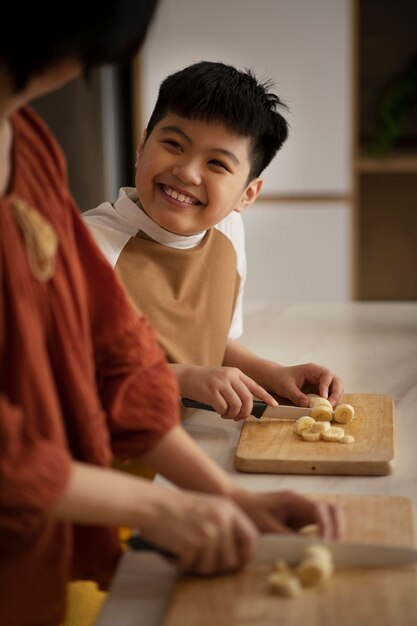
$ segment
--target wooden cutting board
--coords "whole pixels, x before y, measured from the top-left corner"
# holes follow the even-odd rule
[[[417,622],[417,568],[365,569],[337,570],[330,580],[317,587],[303,590],[296,598],[282,598],[270,594],[265,580],[271,569],[269,565],[253,565],[238,574],[207,579],[194,577],[182,577],[177,582],[162,626],[388,626],[415,626]],[[415,545],[413,511],[410,501],[406,498],[383,496],[372,496],[332,495],[325,498],[342,506],[347,513],[347,526],[346,539],[354,541],[369,541],[402,545]]]
[[[394,464],[394,404],[391,398],[385,395],[346,394],[342,401],[354,406],[357,419],[343,426],[346,434],[355,436],[355,443],[349,444],[322,441],[316,442],[308,442],[301,439],[293,430],[294,420],[279,420],[268,418],[257,419],[252,417],[247,419],[242,429],[235,455],[235,466],[239,471],[248,472],[302,474],[365,475],[386,475],[392,472]]]

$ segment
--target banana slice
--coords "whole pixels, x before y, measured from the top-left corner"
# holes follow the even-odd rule
[[[332,408],[331,404],[327,399],[320,396],[316,394],[306,394],[309,400],[309,408],[313,408],[315,406],[320,405],[324,405],[330,407],[328,408]]]
[[[334,414],[334,418],[336,422],[345,424],[348,423],[354,419],[354,407],[349,404],[339,404],[335,409]]]
[[[333,426],[321,433],[321,436],[323,440],[335,442],[333,441],[341,441],[344,436],[345,436],[343,428],[335,426]]]
[[[309,400],[309,408],[312,408],[314,405],[316,400],[320,398],[321,397],[317,394],[309,393],[306,395]]]
[[[319,534],[319,528],[318,524],[308,524],[298,530],[298,533],[305,536],[316,536],[316,538]]]
[[[284,572],[279,571],[271,573],[268,577],[268,584],[271,591],[276,594],[288,597],[298,595],[301,591],[301,585],[299,579],[291,574]]]
[[[331,421],[333,417],[333,411],[330,407],[323,405],[317,405],[312,408],[311,413],[311,417],[316,420],[323,421]]]
[[[319,432],[314,432],[310,429],[301,432],[301,436],[303,440],[312,442],[319,441],[321,437],[321,433]]]
[[[308,416],[303,416],[299,418],[298,418],[294,425],[294,429],[297,434],[301,434],[304,430],[308,430],[309,429],[315,424],[315,420],[312,417]]]
[[[296,572],[303,586],[312,586],[330,577],[333,571],[333,562],[331,553],[326,547],[319,545],[313,545],[306,549],[305,558],[297,568]]]
[[[350,444],[354,443],[355,442],[355,438],[351,435],[344,435],[340,441],[341,443]]]
[[[322,433],[329,429],[331,426],[330,421],[318,421],[313,424],[310,429],[310,432],[317,433]]]

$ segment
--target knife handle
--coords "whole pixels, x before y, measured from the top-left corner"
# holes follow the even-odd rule
[[[193,408],[216,412],[213,406],[197,401],[187,398],[182,398],[181,401],[184,406],[189,408]],[[263,414],[268,406],[265,402],[258,400],[254,400],[251,415],[259,419]]]
[[[187,398],[182,398],[181,401],[184,406],[188,408],[193,408],[216,412],[213,406],[197,401]]]
[[[139,535],[134,535],[127,541],[127,545],[131,548],[136,551],[141,551],[154,552],[160,555],[170,559],[175,559],[176,557],[173,553],[158,546],[148,541]]]

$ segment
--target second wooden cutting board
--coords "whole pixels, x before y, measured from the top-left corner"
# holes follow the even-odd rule
[[[294,421],[263,418],[259,420],[255,418],[249,418],[244,424],[235,455],[235,467],[242,472],[305,474],[360,475],[385,475],[392,472],[394,464],[394,405],[392,399],[387,395],[346,394],[342,401],[354,405],[356,420],[343,426],[346,434],[352,434],[355,438],[355,443],[349,444],[322,441],[316,442],[306,442],[293,432]]]
[[[316,587],[307,588],[294,598],[277,597],[268,591],[267,578],[272,568],[267,565],[252,565],[236,575],[215,577],[210,579],[199,577],[183,577],[177,582],[163,626],[375,626],[415,626],[417,622],[417,568],[355,569],[337,570],[330,580]],[[346,540],[365,541],[408,546],[415,542],[413,511],[410,500],[400,497],[351,495],[326,495],[325,499],[338,504],[346,510]]]

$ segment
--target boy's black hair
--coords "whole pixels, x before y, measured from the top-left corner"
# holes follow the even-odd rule
[[[73,57],[80,60],[87,72],[89,68],[101,64],[127,61],[141,44],[157,4],[157,0],[65,0],[61,2],[38,0],[22,4],[16,0],[9,0],[2,9],[2,31],[0,39],[0,61],[4,63],[12,78],[14,91],[19,93],[32,78],[58,62]]]
[[[276,94],[270,92],[271,82],[259,83],[250,69],[243,72],[231,66],[218,62],[203,61],[187,67],[167,77],[161,84],[156,104],[147,127],[147,138],[157,123],[169,113],[190,119],[195,119],[207,122],[219,122],[236,134],[250,138],[251,142],[250,160],[251,168],[248,181],[258,176],[271,161],[288,136],[288,124],[277,110],[278,106],[287,109]]]

